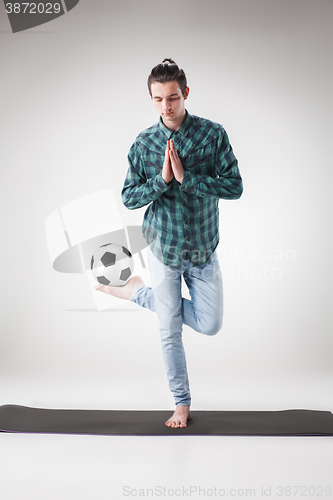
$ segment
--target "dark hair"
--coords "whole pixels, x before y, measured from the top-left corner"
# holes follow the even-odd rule
[[[171,59],[164,59],[161,63],[155,66],[152,70],[148,78],[147,84],[148,84],[149,93],[151,93],[151,84],[156,82],[160,83],[164,83],[172,81],[176,81],[178,84],[183,94],[185,94],[185,90],[187,85],[187,80],[184,71],[178,67],[178,65]]]

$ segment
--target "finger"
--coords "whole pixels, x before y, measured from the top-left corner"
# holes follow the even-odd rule
[[[165,160],[169,160],[170,156],[170,144],[168,140],[167,142],[167,146],[165,152]]]
[[[173,151],[176,157],[177,155],[178,157],[178,153],[177,150],[174,145],[172,138],[171,140],[171,151]]]
[[[173,163],[176,163],[179,159],[179,158],[176,151],[172,150],[170,150],[170,158]]]

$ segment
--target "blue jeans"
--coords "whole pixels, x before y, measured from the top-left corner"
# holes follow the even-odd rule
[[[182,338],[182,331],[183,323],[198,332],[207,335],[214,335],[222,328],[223,306],[222,278],[217,255],[215,251],[207,263],[194,267],[190,261],[182,261],[181,267],[170,267],[165,265],[156,258],[148,248],[148,262],[151,279],[152,287],[142,286],[136,290],[130,300],[157,313],[160,327],[162,351],[167,373],[169,387],[174,397],[176,405],[191,405],[191,400],[185,354]],[[183,298],[181,294],[181,281],[182,275],[189,290],[191,300]]]

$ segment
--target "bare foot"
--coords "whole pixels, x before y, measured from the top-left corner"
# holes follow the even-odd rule
[[[129,300],[134,292],[142,285],[144,285],[144,283],[140,276],[133,276],[124,286],[117,286],[103,285],[99,284],[94,287],[96,291],[97,290],[103,292],[122,299]]]
[[[176,428],[182,428],[187,427],[187,421],[192,419],[192,417],[190,411],[190,407],[188,406],[178,405],[180,406],[177,406],[175,411],[171,418],[165,422],[165,425],[169,427]]]

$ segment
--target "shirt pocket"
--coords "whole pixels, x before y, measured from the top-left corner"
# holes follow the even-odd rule
[[[204,175],[212,177],[216,177],[215,170],[215,159],[216,143],[216,139],[214,136],[209,142],[202,146],[197,148],[192,149],[185,159],[186,159],[186,167],[183,168],[191,172],[191,173],[199,175]]]
[[[207,175],[211,177],[215,177],[214,155],[213,156],[212,152],[208,153],[200,154],[196,153],[189,156],[187,160],[187,166],[186,170],[188,170],[192,173],[199,175]]]
[[[164,161],[164,155],[150,154],[152,155],[146,155],[144,159],[145,165],[145,169],[146,177],[149,178],[153,178],[157,175],[162,172],[163,165]]]

